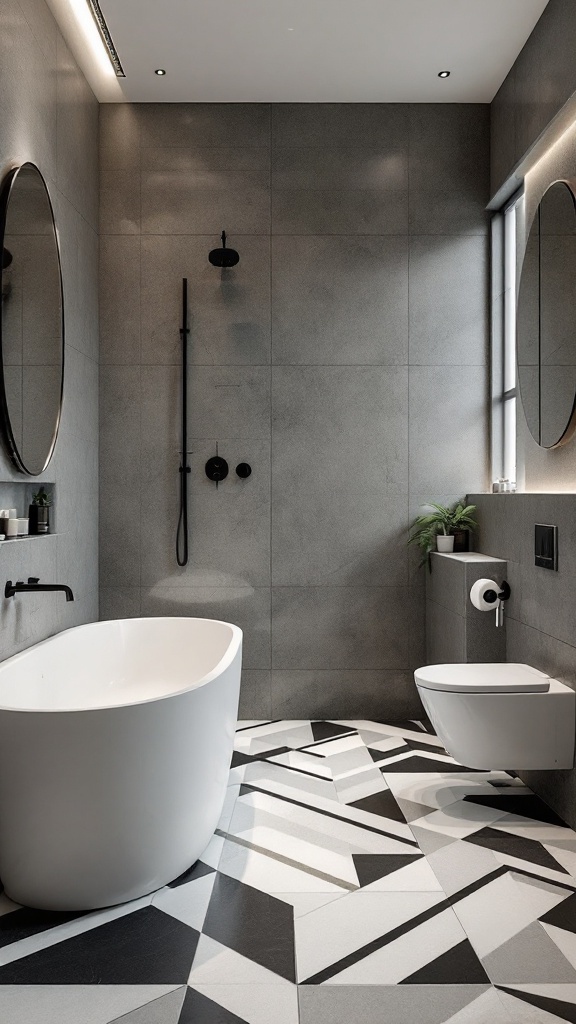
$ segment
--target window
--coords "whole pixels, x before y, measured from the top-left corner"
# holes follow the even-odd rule
[[[494,481],[503,479],[515,484],[517,479],[516,427],[517,415],[516,322],[516,249],[518,205],[523,202],[523,196],[517,193],[500,213],[495,215],[492,222],[492,294],[493,298],[492,319],[492,474]]]

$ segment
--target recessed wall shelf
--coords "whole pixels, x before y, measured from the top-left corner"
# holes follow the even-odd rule
[[[32,503],[33,496],[42,487],[50,494],[52,501],[50,508],[50,534],[32,534],[25,537],[10,538],[1,543],[13,543],[17,541],[30,539],[35,540],[55,535],[57,510],[56,493],[56,485],[52,482],[46,481],[13,480],[9,481],[0,481],[0,509],[16,509],[18,517],[29,518],[29,507]]]

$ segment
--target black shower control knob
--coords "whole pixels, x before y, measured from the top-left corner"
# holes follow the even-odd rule
[[[223,480],[227,477],[229,470],[228,464],[226,460],[219,456],[214,456],[207,461],[205,468],[206,476],[211,480],[217,483]]]
[[[246,479],[251,475],[252,471],[251,466],[245,462],[241,462],[236,468],[236,472],[238,476],[242,479]]]

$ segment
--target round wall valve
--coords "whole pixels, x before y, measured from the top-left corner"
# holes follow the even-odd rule
[[[223,480],[227,477],[229,470],[228,464],[226,460],[219,456],[215,456],[206,461],[205,468],[206,476],[212,481],[217,483]]]
[[[237,465],[236,470],[237,475],[242,479],[248,478],[251,474],[252,470],[250,464],[243,462]]]

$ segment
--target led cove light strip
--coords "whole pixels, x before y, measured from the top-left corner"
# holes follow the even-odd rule
[[[114,70],[117,77],[126,77],[119,57],[115,47],[109,30],[98,0],[87,0],[87,1],[104,43]]]

